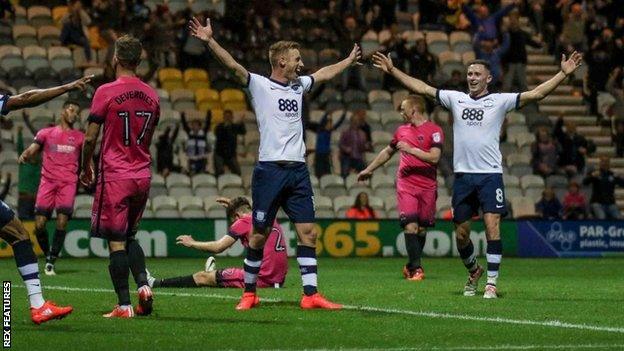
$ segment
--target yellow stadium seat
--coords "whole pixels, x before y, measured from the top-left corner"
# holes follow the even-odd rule
[[[52,17],[55,24],[60,25],[60,22],[64,15],[68,13],[68,7],[66,6],[57,6],[52,9]]]
[[[182,84],[182,73],[179,69],[173,68],[163,68],[159,70],[158,74],[158,78],[161,83],[163,83],[169,81],[178,81]]]
[[[222,122],[223,120],[223,110],[221,109],[211,109],[211,130],[214,130],[216,126]]]
[[[101,36],[99,28],[95,26],[91,26],[93,27],[88,28],[88,37],[91,48],[95,50],[103,49],[107,47],[108,45],[102,36]]]
[[[221,102],[225,103],[230,102],[238,102],[245,101],[245,96],[242,90],[236,89],[223,89],[225,90],[221,91],[220,98],[221,96]]]
[[[189,68],[184,71],[183,75],[183,79],[185,83],[194,82],[192,81],[206,82],[210,79],[208,79],[208,74],[205,70],[201,69],[193,68]]]
[[[170,92],[177,89],[185,89],[184,83],[180,80],[178,81],[166,81],[161,83],[161,85],[162,89],[166,90],[169,92]]]
[[[220,100],[219,92],[217,90],[205,88],[204,89],[200,89],[195,91],[195,98],[198,103],[209,101],[214,102],[214,101],[219,102]]]
[[[223,103],[223,109],[225,110],[238,111],[242,111],[247,110],[247,105],[245,101],[233,101],[229,102]]]
[[[205,102],[201,102],[197,103],[197,109],[204,112],[210,110],[221,109],[222,105],[220,101],[203,101]]]
[[[210,88],[210,86],[209,81],[190,81],[185,83],[185,87],[188,89],[196,92],[202,89]]]

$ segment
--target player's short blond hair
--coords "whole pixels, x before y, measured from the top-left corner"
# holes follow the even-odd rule
[[[404,100],[408,106],[413,107],[415,107],[420,114],[424,114],[426,110],[426,104],[425,100],[422,96],[414,95],[408,95]]]
[[[300,44],[294,41],[278,41],[270,46],[269,51],[269,59],[270,63],[273,68],[277,67],[280,56],[286,53],[292,49],[300,49]]]
[[[115,43],[115,55],[119,63],[125,68],[130,69],[134,69],[140,64],[142,51],[142,45],[140,41],[136,38],[130,35],[124,35],[117,39]]]

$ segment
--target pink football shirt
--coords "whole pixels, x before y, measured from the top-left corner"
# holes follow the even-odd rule
[[[283,230],[277,221],[275,221],[272,229],[265,243],[259,276],[269,281],[279,282],[283,282],[286,276],[288,267],[286,247],[285,241],[283,235]],[[249,243],[249,236],[252,231],[252,218],[250,213],[237,220],[230,226],[228,234],[236,239],[240,239],[244,247],[248,247]]]
[[[397,188],[404,186],[411,186],[423,189],[436,189],[437,185],[437,166],[433,164],[423,161],[413,155],[402,152],[400,152],[400,161],[397,173]],[[398,127],[390,144],[395,150],[397,144],[401,141],[405,142],[411,146],[416,147],[428,153],[433,147],[437,147],[441,149],[444,142],[444,136],[441,128],[433,122],[428,121],[419,126],[416,126],[410,123],[402,125]]]
[[[73,129],[63,130],[62,126],[54,126],[45,128],[40,130],[35,137],[34,142],[40,145],[43,151],[42,164],[42,176],[50,180],[77,183],[79,163],[84,139],[84,135],[81,131]]]
[[[97,89],[93,98],[89,121],[103,125],[103,134],[101,146],[100,175],[99,180],[104,181],[124,179],[133,179],[151,177],[151,157],[149,149],[154,130],[160,115],[159,98],[156,91],[136,77],[123,76],[113,82],[103,85]]]

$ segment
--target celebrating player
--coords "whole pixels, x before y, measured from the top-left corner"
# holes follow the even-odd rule
[[[151,88],[137,77],[135,71],[140,62],[142,49],[140,40],[127,35],[116,40],[113,64],[117,78],[114,82],[103,85],[97,89],[93,98],[83,150],[81,182],[86,185],[92,184],[95,180],[92,160],[101,125],[105,125],[100,150],[99,172],[93,207],[91,225],[91,236],[108,240],[110,255],[109,271],[118,299],[118,305],[104,317],[132,318],[135,313],[139,315],[149,315],[152,310],[152,291],[148,284],[143,251],[135,237],[149,194],[151,177],[151,157],[149,148],[155,127],[158,123],[160,111],[158,94]],[[135,312],[132,308],[129,292],[129,270],[131,270],[138,289],[139,303]]]
[[[500,220],[507,212],[504,193],[502,158],[499,148],[499,135],[503,121],[507,112],[532,102],[539,101],[549,94],[581,65],[582,55],[576,52],[572,53],[568,59],[562,54],[561,70],[550,79],[531,90],[517,94],[505,93],[488,93],[488,85],[492,79],[488,62],[481,60],[472,61],[467,67],[468,94],[463,92],[437,89],[404,73],[394,66],[390,58],[378,52],[374,54],[373,60],[376,67],[391,75],[412,91],[437,100],[441,105],[450,110],[453,117],[454,141],[454,164],[455,180],[453,186],[452,205],[458,251],[470,275],[464,289],[464,296],[472,296],[476,294],[478,281],[484,271],[477,262],[473,245],[470,239],[470,219],[481,207],[486,228],[487,248],[487,282],[483,298],[497,298],[497,281],[502,254],[502,246],[500,236]]]
[[[0,200],[0,238],[12,246],[14,256],[17,266],[26,288],[30,302],[31,320],[37,325],[50,320],[63,318],[72,312],[73,308],[69,306],[65,307],[57,306],[52,302],[44,300],[41,287],[38,264],[28,234],[22,223],[16,216],[13,210],[8,207],[6,203]],[[83,90],[93,77],[89,76],[64,85],[45,89],[27,91],[21,94],[13,96],[5,95],[0,95],[0,114],[5,115],[10,111],[24,108],[37,106],[55,98],[69,91],[78,89]]]
[[[19,158],[20,163],[30,162],[37,153],[43,151],[42,173],[35,206],[35,234],[40,246],[46,257],[46,263],[44,271],[46,275],[55,275],[54,264],[62,248],[65,239],[67,223],[73,212],[73,206],[77,187],[78,171],[84,137],[82,132],[73,128],[75,122],[79,117],[80,108],[78,104],[68,100],[63,106],[58,126],[48,127],[40,130],[36,135],[33,143],[23,152]],[[56,229],[53,238],[52,248],[49,247],[47,231],[45,225],[55,209],[57,214]]]
[[[256,282],[263,256],[263,247],[272,227],[278,208],[282,207],[295,226],[298,237],[297,257],[302,277],[304,294],[299,305],[305,309],[315,308],[338,309],[343,306],[328,301],[317,292],[317,272],[315,219],[312,187],[304,156],[306,150],[303,138],[302,110],[303,94],[309,92],[315,82],[323,82],[331,79],[358,61],[361,56],[361,49],[356,44],[348,57],[338,63],[322,68],[310,76],[298,76],[304,65],[299,50],[299,43],[281,40],[269,47],[269,59],[272,69],[270,78],[249,72],[216,42],[209,18],[204,27],[195,17],[189,24],[192,35],[206,42],[212,53],[221,63],[232,71],[238,81],[246,86],[258,121],[260,134],[259,161],[254,170],[252,185],[253,211],[253,233],[250,237],[244,265],[245,275],[245,288],[242,299],[236,308],[240,310],[250,309],[260,302],[256,294]]]
[[[251,206],[246,198],[238,197],[231,200],[226,198],[220,198],[216,200],[226,207],[228,217],[232,219],[233,223],[230,227],[227,234],[217,241],[201,242],[196,241],[189,235],[182,235],[177,238],[177,244],[203,251],[214,253],[220,253],[231,247],[238,239],[247,248],[249,244],[249,237],[252,231]],[[202,286],[217,287],[244,288],[244,269],[238,268],[214,269],[214,257],[209,257],[206,263],[205,270],[193,274],[193,275],[162,279],[155,279],[148,274],[148,281],[152,287],[198,287]],[[286,247],[281,226],[275,220],[264,248],[263,257],[257,282],[258,288],[275,287],[281,287],[284,283],[288,267]]]
[[[425,102],[422,98],[415,96],[409,96],[400,104],[400,112],[406,124],[398,127],[389,146],[385,147],[370,164],[358,174],[358,180],[363,181],[369,179],[375,170],[384,164],[394,155],[397,150],[401,151],[399,168],[397,172],[397,202],[400,215],[400,223],[404,230],[405,242],[409,260],[403,269],[404,277],[409,280],[418,281],[425,279],[424,271],[421,264],[421,256],[426,240],[426,228],[434,226],[435,221],[437,190],[437,164],[440,159],[444,136],[440,127],[434,123],[429,121],[425,115]]]

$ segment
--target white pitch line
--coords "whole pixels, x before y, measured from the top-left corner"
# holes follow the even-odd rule
[[[480,351],[503,350],[574,350],[597,349],[620,349],[624,348],[624,344],[581,344],[579,345],[506,345],[484,346],[438,347],[434,346],[428,347],[404,348],[340,348],[339,351],[424,351]],[[329,351],[333,349],[276,349],[270,350],[259,350],[262,351]]]
[[[463,320],[504,324],[525,325],[541,326],[568,329],[574,329],[605,332],[618,333],[624,334],[624,328],[620,327],[596,326],[594,325],[569,323],[556,320],[544,322],[540,321],[516,319],[511,319],[499,317],[485,317],[437,312],[417,311],[366,306],[343,305],[344,309],[358,311],[375,312],[433,318]],[[219,294],[200,294],[176,292],[168,292],[158,291],[157,295],[210,298],[233,300],[239,300],[239,297]],[[93,288],[85,288],[58,286],[45,286],[44,290],[80,291],[85,292],[114,293],[113,289]],[[261,298],[261,301],[270,302],[282,302],[285,300],[269,298]],[[24,286],[17,285],[18,288],[24,288]]]

